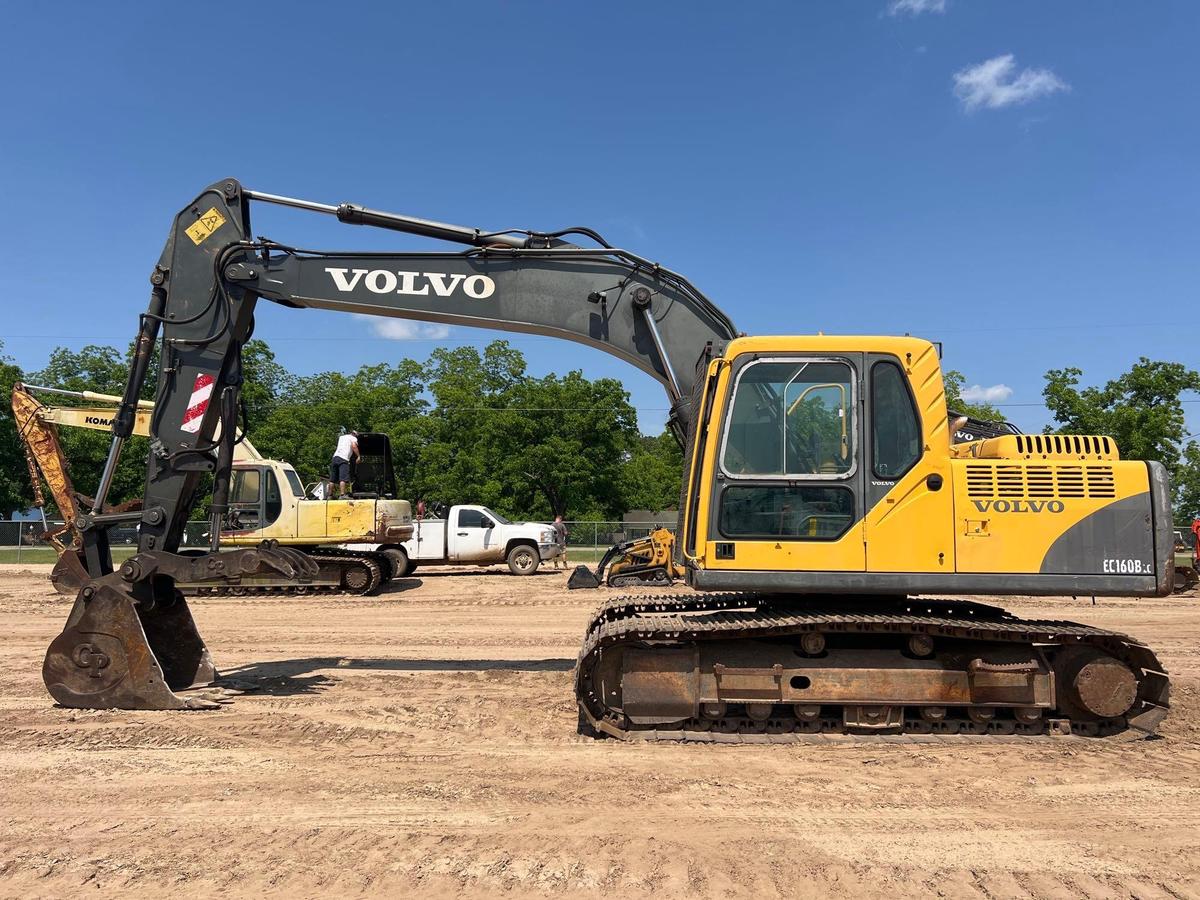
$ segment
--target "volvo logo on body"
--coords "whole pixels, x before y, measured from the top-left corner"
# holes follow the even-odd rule
[[[1014,513],[1039,513],[1043,512],[1060,513],[1066,508],[1061,500],[1041,500],[1019,499],[1009,500],[1005,499],[987,500],[976,500],[972,501],[979,512]]]
[[[368,290],[377,294],[397,293],[402,295],[450,297],[459,289],[470,298],[480,300],[489,298],[494,294],[496,287],[494,280],[487,275],[470,275],[427,272],[334,268],[324,268],[340,292],[353,292],[360,283]]]

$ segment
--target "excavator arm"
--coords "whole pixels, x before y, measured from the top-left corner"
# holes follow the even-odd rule
[[[219,523],[228,508],[235,435],[246,422],[240,399],[243,345],[252,336],[256,303],[262,299],[293,307],[309,307],[554,336],[587,344],[627,361],[661,382],[671,402],[671,426],[682,442],[691,426],[693,385],[712,354],[738,335],[730,319],[683,277],[643,257],[612,247],[591,229],[488,232],[346,205],[334,206],[250,191],[231,179],[213,184],[178,213],[151,279],[151,300],[140,320],[129,379],[113,417],[111,445],[92,507],[75,515],[91,582],[82,588],[66,627],[48,650],[43,675],[51,694],[63,705],[182,709],[189,702],[173,692],[211,680],[216,673],[175,582],[218,581],[265,570],[300,578],[313,564],[294,551],[272,545],[221,552]],[[256,202],[280,204],[338,217],[340,221],[466,245],[461,252],[325,252],[252,237],[249,208]],[[160,347],[156,397],[149,421],[150,448],[142,510],[132,513],[108,509],[107,500],[124,442],[137,430],[139,400],[157,343]],[[205,556],[177,554],[203,476],[213,475],[211,547]],[[139,551],[114,572],[105,529],[133,521],[139,524]],[[581,237],[589,246],[568,243],[567,236]]]
[[[214,516],[225,512],[230,450],[213,436],[222,420],[233,435],[241,377],[241,347],[252,333],[254,304],[261,298],[292,307],[309,307],[555,336],[591,345],[633,364],[662,383],[672,403],[671,425],[682,440],[691,417],[691,394],[697,366],[706,348],[719,347],[738,335],[731,321],[682,276],[624,250],[612,248],[588,228],[549,233],[521,231],[489,232],[374,211],[347,204],[337,207],[244,190],[235,180],[212,185],[178,215],[154,274],[151,304],[141,320],[135,364],[115,422],[113,448],[97,500],[102,506],[122,440],[129,435],[134,412],[129,400],[141,390],[154,341],[161,325],[162,347],[142,529],[142,551],[176,550],[202,474],[214,472]],[[279,203],[336,216],[341,221],[467,244],[463,252],[337,253],[302,249],[251,237],[249,210],[253,202]],[[598,246],[580,248],[561,239],[575,231]]]

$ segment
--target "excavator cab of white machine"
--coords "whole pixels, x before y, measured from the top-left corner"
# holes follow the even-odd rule
[[[397,496],[390,437],[384,433],[367,432],[358,434],[359,457],[353,467],[352,481],[354,486],[352,497],[366,499],[391,499]]]

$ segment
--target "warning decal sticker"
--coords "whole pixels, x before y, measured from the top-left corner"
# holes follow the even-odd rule
[[[187,228],[186,232],[195,245],[199,245],[213,233],[225,224],[226,220],[214,206],[201,215],[197,221]]]

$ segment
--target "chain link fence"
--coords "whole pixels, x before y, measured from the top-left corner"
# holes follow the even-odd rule
[[[665,522],[570,521],[564,521],[568,531],[567,550],[569,559],[572,563],[597,562],[612,545],[644,537],[657,528],[664,527],[675,533],[677,522],[673,519]]]
[[[52,546],[41,539],[47,528],[52,531],[62,526],[64,521],[51,519],[44,524],[39,520],[0,520],[0,562],[43,563],[53,563],[56,559],[56,554]],[[114,558],[123,558],[136,550],[137,540],[137,530],[135,525],[115,527],[109,530],[109,538]],[[185,527],[184,544],[188,546],[206,546],[209,529],[208,521],[192,521]],[[69,542],[69,535],[63,535],[64,543]]]
[[[597,561],[611,545],[644,537],[658,527],[665,527],[674,532],[676,524],[673,520],[665,522],[566,521],[569,559],[580,562]],[[56,557],[53,548],[44,542],[41,536],[46,529],[41,520],[0,520],[0,562],[54,563]],[[137,542],[137,526],[129,525],[110,529],[109,535],[114,557],[123,558],[135,551]],[[208,544],[209,522],[193,521],[186,524],[184,546],[204,547]],[[46,525],[52,530],[61,526],[63,520],[48,520]]]

